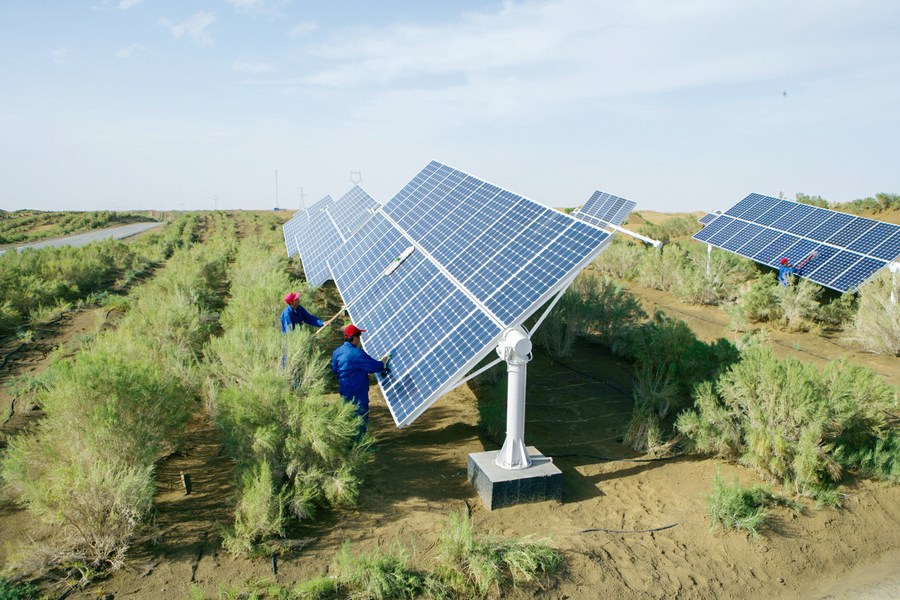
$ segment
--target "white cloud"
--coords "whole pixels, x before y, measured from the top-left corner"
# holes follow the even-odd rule
[[[130,58],[133,53],[140,50],[144,50],[146,48],[140,44],[134,43],[129,46],[125,47],[118,48],[115,53],[115,56],[120,59],[125,59]]]
[[[237,59],[232,64],[233,69],[240,72],[252,74],[258,74],[271,72],[275,69],[271,64],[264,62],[255,62],[243,59]]]
[[[280,16],[282,7],[289,4],[290,0],[227,0],[238,12],[253,15]]]
[[[180,39],[183,35],[187,35],[193,43],[201,47],[208,47],[213,45],[212,35],[207,29],[216,19],[216,15],[203,11],[199,11],[190,18],[180,23],[171,23],[167,20],[162,20],[160,24],[168,29],[176,39]]]
[[[144,1],[142,0],[119,0],[118,4],[118,8],[122,10],[126,10]]]
[[[58,65],[66,65],[68,61],[68,56],[69,50],[65,47],[61,47],[51,52],[51,55],[54,63]]]
[[[312,33],[318,29],[318,24],[314,21],[305,21],[294,26],[290,29],[289,34],[292,37],[303,37]]]

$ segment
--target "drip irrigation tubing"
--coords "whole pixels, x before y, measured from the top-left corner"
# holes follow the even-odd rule
[[[638,463],[657,462],[672,460],[681,456],[681,454],[665,457],[641,459],[633,458],[613,458],[596,455],[580,453],[572,453],[568,454],[554,454],[552,458],[563,458],[582,457],[609,462],[634,462]]]
[[[602,532],[619,534],[646,533],[657,532],[676,527],[680,524],[676,522],[667,525],[654,528],[637,530],[620,530],[601,528],[594,528],[578,531],[577,533],[581,534],[595,532]]]
[[[15,353],[22,349],[26,344],[22,343],[17,347],[9,352],[4,358],[0,366],[0,370],[6,365],[9,358]]]
[[[630,393],[615,385],[586,372],[573,367],[558,361],[551,358],[550,361],[555,364],[587,378],[602,384],[620,393],[625,396],[630,396]]]

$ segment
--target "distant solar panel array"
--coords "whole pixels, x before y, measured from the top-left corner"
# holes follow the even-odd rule
[[[718,212],[709,213],[700,218],[699,222],[704,225],[707,225],[714,221],[722,213]]]
[[[900,254],[900,226],[758,194],[751,194],[713,220],[703,229],[695,235],[695,239],[773,267],[784,257],[794,264],[812,254],[814,258],[804,267],[800,275],[824,286],[842,292],[855,290]]]
[[[371,356],[393,355],[391,373],[377,378],[397,426],[408,425],[446,392],[458,385],[475,365],[493,350],[505,329],[521,324],[550,299],[565,289],[578,272],[600,253],[612,238],[603,230],[437,162],[431,162],[380,210],[374,211],[367,200],[353,191],[324,212],[328,217],[346,207],[348,211],[334,222],[360,224],[326,260],[352,321],[368,330],[363,343]],[[308,222],[317,233],[329,228],[311,212]],[[319,258],[313,250],[300,250],[308,276],[307,256]]]
[[[574,212],[572,216],[583,221],[602,227],[613,225],[618,226],[622,224],[636,205],[636,203],[604,192],[595,191],[582,208]]]

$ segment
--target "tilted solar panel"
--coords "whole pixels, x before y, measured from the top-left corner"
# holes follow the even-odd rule
[[[610,235],[600,229],[434,161],[426,167],[352,237],[336,251],[328,263],[353,322],[369,331],[363,342],[368,353],[378,358],[392,351],[392,374],[377,378],[397,426],[407,425],[456,384],[494,347],[505,328],[521,324],[586,266],[609,243]],[[407,257],[392,270],[387,267],[399,257]]]
[[[700,218],[699,222],[704,225],[707,225],[716,219],[721,214],[716,212],[712,212],[714,213],[709,213]]]
[[[693,238],[746,257],[777,269],[781,257],[787,258],[792,266],[808,259],[798,274],[819,284],[841,292],[854,291],[900,254],[900,226],[808,205],[756,194],[751,194],[711,222]]]
[[[308,220],[308,215],[305,210],[300,209],[293,217],[283,225],[283,234],[285,241],[288,258],[301,254],[296,240],[301,224]]]
[[[583,207],[573,213],[573,217],[601,227],[610,225],[620,226],[626,219],[637,203],[600,191],[595,191]]]
[[[308,218],[297,226],[296,241],[302,260],[307,281],[310,285],[319,286],[325,283],[331,276],[327,260],[341,244],[371,216],[378,203],[359,186],[355,187],[337,201],[333,201],[328,195],[310,208]]]
[[[379,203],[360,187],[356,185],[329,208],[327,210],[344,240],[349,239],[374,213]]]

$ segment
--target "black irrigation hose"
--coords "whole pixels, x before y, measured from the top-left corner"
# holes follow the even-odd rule
[[[600,528],[594,528],[578,531],[577,533],[581,534],[593,532],[602,532],[619,534],[642,533],[647,533],[660,531],[676,527],[681,523],[671,523],[671,524],[659,527],[639,530],[619,530]]]
[[[604,457],[597,455],[577,453],[572,453],[570,454],[554,454],[553,459],[562,458],[581,457],[610,462],[635,462],[639,463],[650,462],[657,462],[671,460],[677,458],[682,455],[676,455],[668,457],[663,457],[643,459],[617,458]]]
[[[610,383],[591,374],[555,360],[551,358],[550,360],[552,363],[604,385],[618,392],[627,397],[630,396],[630,392],[628,392],[615,385]]]
[[[23,343],[8,353],[0,364],[0,369],[2,369],[6,364],[10,356],[22,349],[22,348],[27,344]]]

